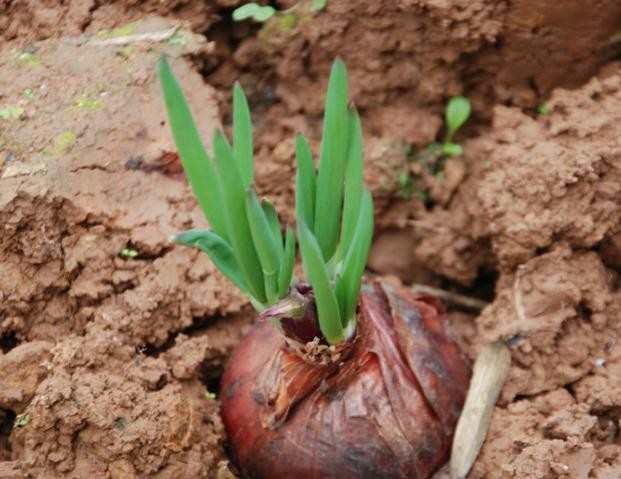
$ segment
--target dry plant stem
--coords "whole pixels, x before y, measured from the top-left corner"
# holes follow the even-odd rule
[[[527,318],[525,310],[522,291],[520,285],[520,281],[522,276],[524,272],[524,265],[520,265],[517,269],[515,275],[515,280],[513,286],[514,308],[515,306],[516,313],[521,324],[527,323]]]
[[[83,36],[68,38],[64,40],[67,43],[78,45],[101,46],[120,46],[137,43],[146,42],[156,43],[168,40],[176,33],[180,26],[174,26],[166,30],[130,35],[112,38],[93,40],[92,36]]]
[[[478,454],[487,434],[492,413],[499,394],[507,376],[511,361],[511,355],[509,349],[503,341],[497,341],[484,347],[477,358],[473,370],[473,374],[465,404],[458,422],[453,441],[450,464],[450,479],[465,479]]]
[[[478,311],[484,309],[489,303],[478,299],[455,293],[426,285],[418,284],[414,284],[412,287],[412,291],[417,294],[425,294],[442,299],[450,303]]]

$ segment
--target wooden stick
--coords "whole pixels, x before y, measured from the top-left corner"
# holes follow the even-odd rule
[[[493,410],[500,392],[508,374],[511,362],[511,355],[509,349],[504,342],[498,341],[485,346],[477,357],[473,370],[473,374],[465,403],[456,428],[452,447],[450,463],[450,479],[465,479],[479,453],[487,434]]]

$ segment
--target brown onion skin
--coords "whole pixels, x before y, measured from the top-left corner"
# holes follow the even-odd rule
[[[339,366],[316,366],[305,363],[285,346],[281,333],[267,323],[258,323],[236,349],[223,376],[221,387],[222,415],[235,458],[246,477],[269,479],[335,479],[394,478],[427,479],[447,460],[454,428],[463,404],[469,381],[469,365],[454,342],[447,335],[444,315],[437,303],[429,298],[417,298],[409,290],[374,281],[364,286],[359,303],[358,329],[348,357]],[[281,416],[274,420],[275,410],[280,410]]]

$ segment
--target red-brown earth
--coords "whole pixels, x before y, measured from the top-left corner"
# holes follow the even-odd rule
[[[0,477],[218,477],[235,477],[218,411],[217,384],[224,362],[251,322],[251,308],[202,253],[172,245],[168,238],[178,230],[205,224],[181,173],[164,113],[153,65],[166,52],[188,95],[208,147],[214,127],[230,124],[229,100],[232,83],[239,78],[249,95],[256,128],[256,173],[258,190],[275,202],[285,222],[293,222],[293,137],[298,130],[307,133],[316,152],[320,138],[322,97],[332,59],[340,55],[349,67],[353,100],[361,111],[365,132],[366,178],[375,196],[377,230],[369,267],[374,273],[399,277],[405,283],[426,283],[491,302],[481,313],[451,307],[449,324],[471,359],[485,342],[502,338],[512,346],[512,369],[492,418],[489,434],[469,478],[557,478],[611,479],[621,477],[621,322],[621,63],[621,4],[612,0],[585,3],[579,1],[403,0],[392,2],[328,0],[326,9],[312,14],[306,1],[275,2],[284,11],[263,26],[230,22],[231,10],[241,1],[70,1],[0,0],[0,365]],[[442,136],[442,110],[449,96],[462,93],[472,99],[474,116],[458,138],[466,154],[447,162],[441,175],[427,174],[415,153]]]

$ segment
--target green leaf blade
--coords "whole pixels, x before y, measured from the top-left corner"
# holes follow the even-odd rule
[[[278,299],[278,274],[280,270],[281,256],[281,252],[273,236],[272,228],[257,197],[256,193],[252,189],[248,189],[246,196],[246,211],[252,237],[262,268],[267,302],[268,305],[274,304]]]
[[[301,221],[298,226],[298,234],[304,270],[309,281],[314,291],[320,327],[321,331],[328,343],[333,344],[340,342],[344,339],[344,330],[341,322],[339,308],[334,291],[331,286],[327,269],[323,259],[323,255],[319,245],[309,228]]]
[[[284,252],[279,275],[278,295],[279,299],[285,297],[288,293],[292,278],[295,261],[295,237],[291,229],[287,229],[286,235]]]
[[[297,221],[304,221],[311,231],[314,231],[314,223],[316,187],[316,175],[313,163],[311,150],[307,141],[303,135],[296,136],[296,146],[295,150],[297,167],[296,178],[295,203]]]
[[[362,138],[362,131],[360,119],[356,111],[350,111],[350,138],[345,179],[342,221],[337,260],[343,259],[346,255],[350,247],[359,216],[360,203],[362,198],[363,188],[363,161]]]
[[[204,147],[183,92],[166,59],[162,57],[159,62],[159,76],[169,120],[174,138],[186,175],[199,204],[214,231],[224,239],[228,239],[226,225],[223,212],[221,208],[222,198],[219,181],[212,161]]]
[[[270,226],[274,240],[278,247],[281,256],[283,252],[283,240],[279,222],[278,215],[273,205],[265,199],[261,201],[261,206]]]
[[[236,81],[233,91],[233,150],[234,156],[246,188],[253,182],[253,154],[252,125],[250,111],[246,97],[240,85]]]
[[[446,142],[450,142],[453,136],[469,118],[471,111],[471,106],[469,100],[462,96],[457,96],[450,99],[447,105],[445,114],[446,128],[447,129]]]
[[[219,270],[243,292],[248,294],[248,291],[231,246],[217,234],[209,230],[201,229],[193,229],[179,233],[174,239],[175,242],[183,245],[196,247],[207,253]]]
[[[227,186],[222,188],[224,202],[218,206],[227,212],[225,216],[227,229],[232,247],[248,288],[257,301],[264,304],[266,300],[263,275],[259,259],[254,245],[246,212],[246,194],[242,179],[238,168],[234,161],[232,149],[221,131],[217,130],[214,139],[214,149],[219,172],[222,180],[222,184]]]
[[[347,74],[345,66],[341,60],[337,59],[333,64],[328,86],[325,111],[319,169],[316,192],[314,232],[324,257],[326,261],[330,259],[335,251],[339,230],[339,223],[343,198],[343,187],[348,141],[348,110],[347,106],[348,96]]]
[[[338,278],[336,289],[339,302],[343,312],[343,327],[347,327],[350,322],[355,320],[356,307],[362,279],[370,248],[373,234],[373,205],[372,198],[369,192],[365,189],[362,196],[359,215],[355,232],[352,240],[352,244],[343,263],[342,275]]]

